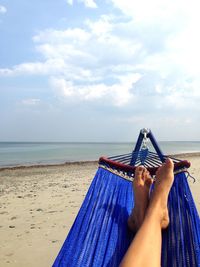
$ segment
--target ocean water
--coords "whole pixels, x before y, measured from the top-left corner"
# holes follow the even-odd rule
[[[49,164],[54,164],[67,162],[80,161],[97,160],[101,156],[110,156],[128,153],[132,151],[136,143],[54,143],[18,142],[0,142],[0,167],[26,165]],[[166,142],[162,141],[164,142],[159,142],[160,147],[164,154],[176,154],[183,153],[200,152],[200,142]]]

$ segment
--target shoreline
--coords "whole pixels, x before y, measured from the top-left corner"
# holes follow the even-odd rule
[[[6,170],[16,170],[25,169],[40,168],[57,167],[61,167],[77,165],[81,165],[81,166],[89,164],[93,164],[98,163],[98,160],[91,160],[87,161],[78,161],[68,162],[60,163],[44,164],[25,165],[8,166],[0,166],[0,172]]]
[[[98,160],[81,160],[79,161],[70,161],[59,163],[45,163],[37,164],[39,163],[33,164],[26,164],[12,165],[0,166],[0,172],[6,170],[12,170],[25,169],[38,168],[57,167],[61,167],[65,166],[76,165],[93,164],[93,163],[98,164]],[[200,157],[200,152],[187,152],[185,153],[178,153],[170,154],[167,156],[175,157],[187,160],[187,157]]]

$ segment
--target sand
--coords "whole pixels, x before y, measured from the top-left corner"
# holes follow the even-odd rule
[[[73,222],[97,169],[98,165],[97,162],[79,163],[56,166],[35,167],[0,170],[0,267],[12,266],[13,267],[42,267],[51,266],[61,247]],[[193,184],[193,179],[188,179],[199,213],[200,211],[200,154],[188,154],[180,157],[190,160],[192,164],[190,171],[191,175],[195,177],[197,181]]]

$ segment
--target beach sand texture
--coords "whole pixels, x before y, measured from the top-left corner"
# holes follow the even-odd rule
[[[42,267],[51,266],[61,247],[74,220],[98,166],[97,162],[79,163],[56,166],[34,167],[5,170],[0,170],[0,267],[12,266],[13,267]],[[200,154],[181,155],[182,158],[190,160],[192,164],[189,172],[197,179],[194,185],[192,179],[188,179],[199,213],[200,211]]]

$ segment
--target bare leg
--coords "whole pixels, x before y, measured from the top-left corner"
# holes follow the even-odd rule
[[[167,204],[168,196],[174,179],[173,170],[173,162],[169,159],[167,159],[157,172],[155,186],[149,206],[146,213],[145,218],[142,224],[130,246],[121,263],[120,267],[159,267],[161,264],[161,233],[162,229],[167,227],[169,223],[169,220]]]
[[[132,186],[133,186],[134,196],[134,207],[128,219],[128,225],[131,231],[135,232],[139,229],[143,222],[149,202],[149,191],[150,187],[153,182],[153,180],[150,175],[146,168],[140,166],[136,168]]]

